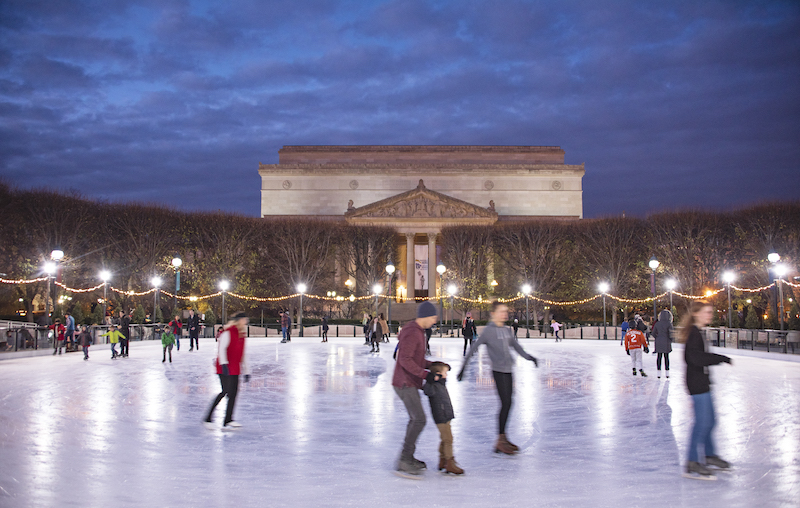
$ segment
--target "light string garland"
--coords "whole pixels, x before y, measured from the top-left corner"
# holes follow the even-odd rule
[[[531,300],[554,306],[566,306],[583,305],[603,297],[602,293],[585,299],[568,301],[555,301],[531,295],[527,297]],[[280,302],[299,297],[300,293],[276,297],[261,297],[244,295],[227,291],[227,295],[247,301],[266,302]],[[618,297],[608,293],[604,294],[609,298],[624,303],[640,304],[647,303],[669,296],[668,291],[652,297],[638,299]],[[165,296],[186,301],[202,301],[222,295],[223,291],[201,296],[183,296],[174,294],[164,290],[158,290]],[[704,295],[691,295],[672,290],[674,295],[684,298],[694,300],[712,297],[724,291],[725,287],[714,290],[708,290]],[[0,278],[0,283],[12,285],[28,284],[46,281],[49,277],[42,277],[34,279],[10,279]],[[307,294],[303,293],[303,297],[326,302],[340,302],[351,301],[349,297],[337,297]],[[93,287],[82,289],[70,287],[60,282],[53,283],[69,292],[78,293],[86,293],[102,289],[105,283],[99,284]],[[404,298],[399,295],[380,294],[376,297],[385,299],[389,298],[411,300],[419,302],[424,301],[436,301],[441,298],[437,296]],[[109,286],[110,291],[127,296],[143,296],[151,294],[159,289],[155,288],[142,292],[128,291]],[[742,288],[731,284],[731,289],[741,292],[756,293],[765,291],[775,286],[774,282],[768,285],[757,288]],[[447,295],[447,298],[469,303],[482,304],[491,301],[481,297],[473,299],[455,295]],[[496,298],[500,303],[512,303],[524,299],[526,295],[518,295],[510,298]],[[353,296],[352,302],[373,299],[377,295]],[[800,284],[781,279],[781,282],[795,288],[800,288]]]

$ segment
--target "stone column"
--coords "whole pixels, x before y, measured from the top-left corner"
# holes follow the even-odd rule
[[[428,281],[429,287],[428,292],[428,296],[432,298],[436,297],[437,274],[436,269],[436,243],[437,233],[428,233]]]
[[[415,269],[414,241],[415,237],[415,233],[406,233],[406,282],[407,296],[413,303],[414,293]]]

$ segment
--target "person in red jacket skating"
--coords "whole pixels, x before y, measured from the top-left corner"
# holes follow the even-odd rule
[[[214,364],[220,380],[222,390],[212,403],[204,422],[207,427],[212,427],[212,416],[214,410],[223,397],[227,396],[227,406],[223,428],[238,428],[242,425],[233,420],[233,410],[238,389],[240,375],[244,375],[245,382],[249,382],[250,376],[245,357],[245,341],[248,319],[245,313],[241,312],[235,315],[225,327],[217,342],[218,348],[218,354]]]
[[[414,457],[417,440],[426,423],[426,418],[422,405],[419,390],[423,388],[423,380],[436,381],[439,377],[427,370],[432,363],[425,359],[426,345],[425,330],[431,327],[437,320],[437,309],[432,303],[425,301],[418,306],[416,319],[405,324],[398,335],[397,360],[392,381],[393,388],[408,411],[409,418],[402,450],[395,472],[398,476],[410,478],[419,478],[426,464]]]
[[[633,374],[635,377],[637,370],[637,366],[642,377],[648,377],[643,370],[642,355],[642,348],[645,353],[649,353],[647,338],[644,333],[636,328],[636,320],[633,318],[629,320],[629,330],[624,337],[626,352],[631,358],[633,369]]]
[[[48,328],[54,331],[54,350],[53,355],[62,354],[62,348],[64,347],[65,339],[65,333],[66,329],[64,325],[62,325],[60,319],[56,319],[53,325],[50,325]]]

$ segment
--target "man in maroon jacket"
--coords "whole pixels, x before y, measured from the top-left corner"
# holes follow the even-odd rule
[[[438,319],[436,307],[432,303],[425,301],[418,306],[416,319],[405,324],[398,336],[397,362],[395,368],[392,383],[393,387],[409,413],[409,419],[402,451],[395,472],[399,476],[411,478],[419,478],[426,466],[424,462],[420,461],[413,456],[416,446],[416,442],[426,423],[426,417],[423,409],[419,392],[423,385],[423,380],[433,380],[439,378],[427,369],[431,363],[425,359],[426,343],[425,330],[431,327]]]

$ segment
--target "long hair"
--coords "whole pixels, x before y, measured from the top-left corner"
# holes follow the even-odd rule
[[[711,303],[705,300],[694,300],[691,304],[688,311],[681,320],[680,326],[682,327],[678,342],[681,343],[686,343],[692,327],[696,326],[695,315],[704,308],[711,305]]]

